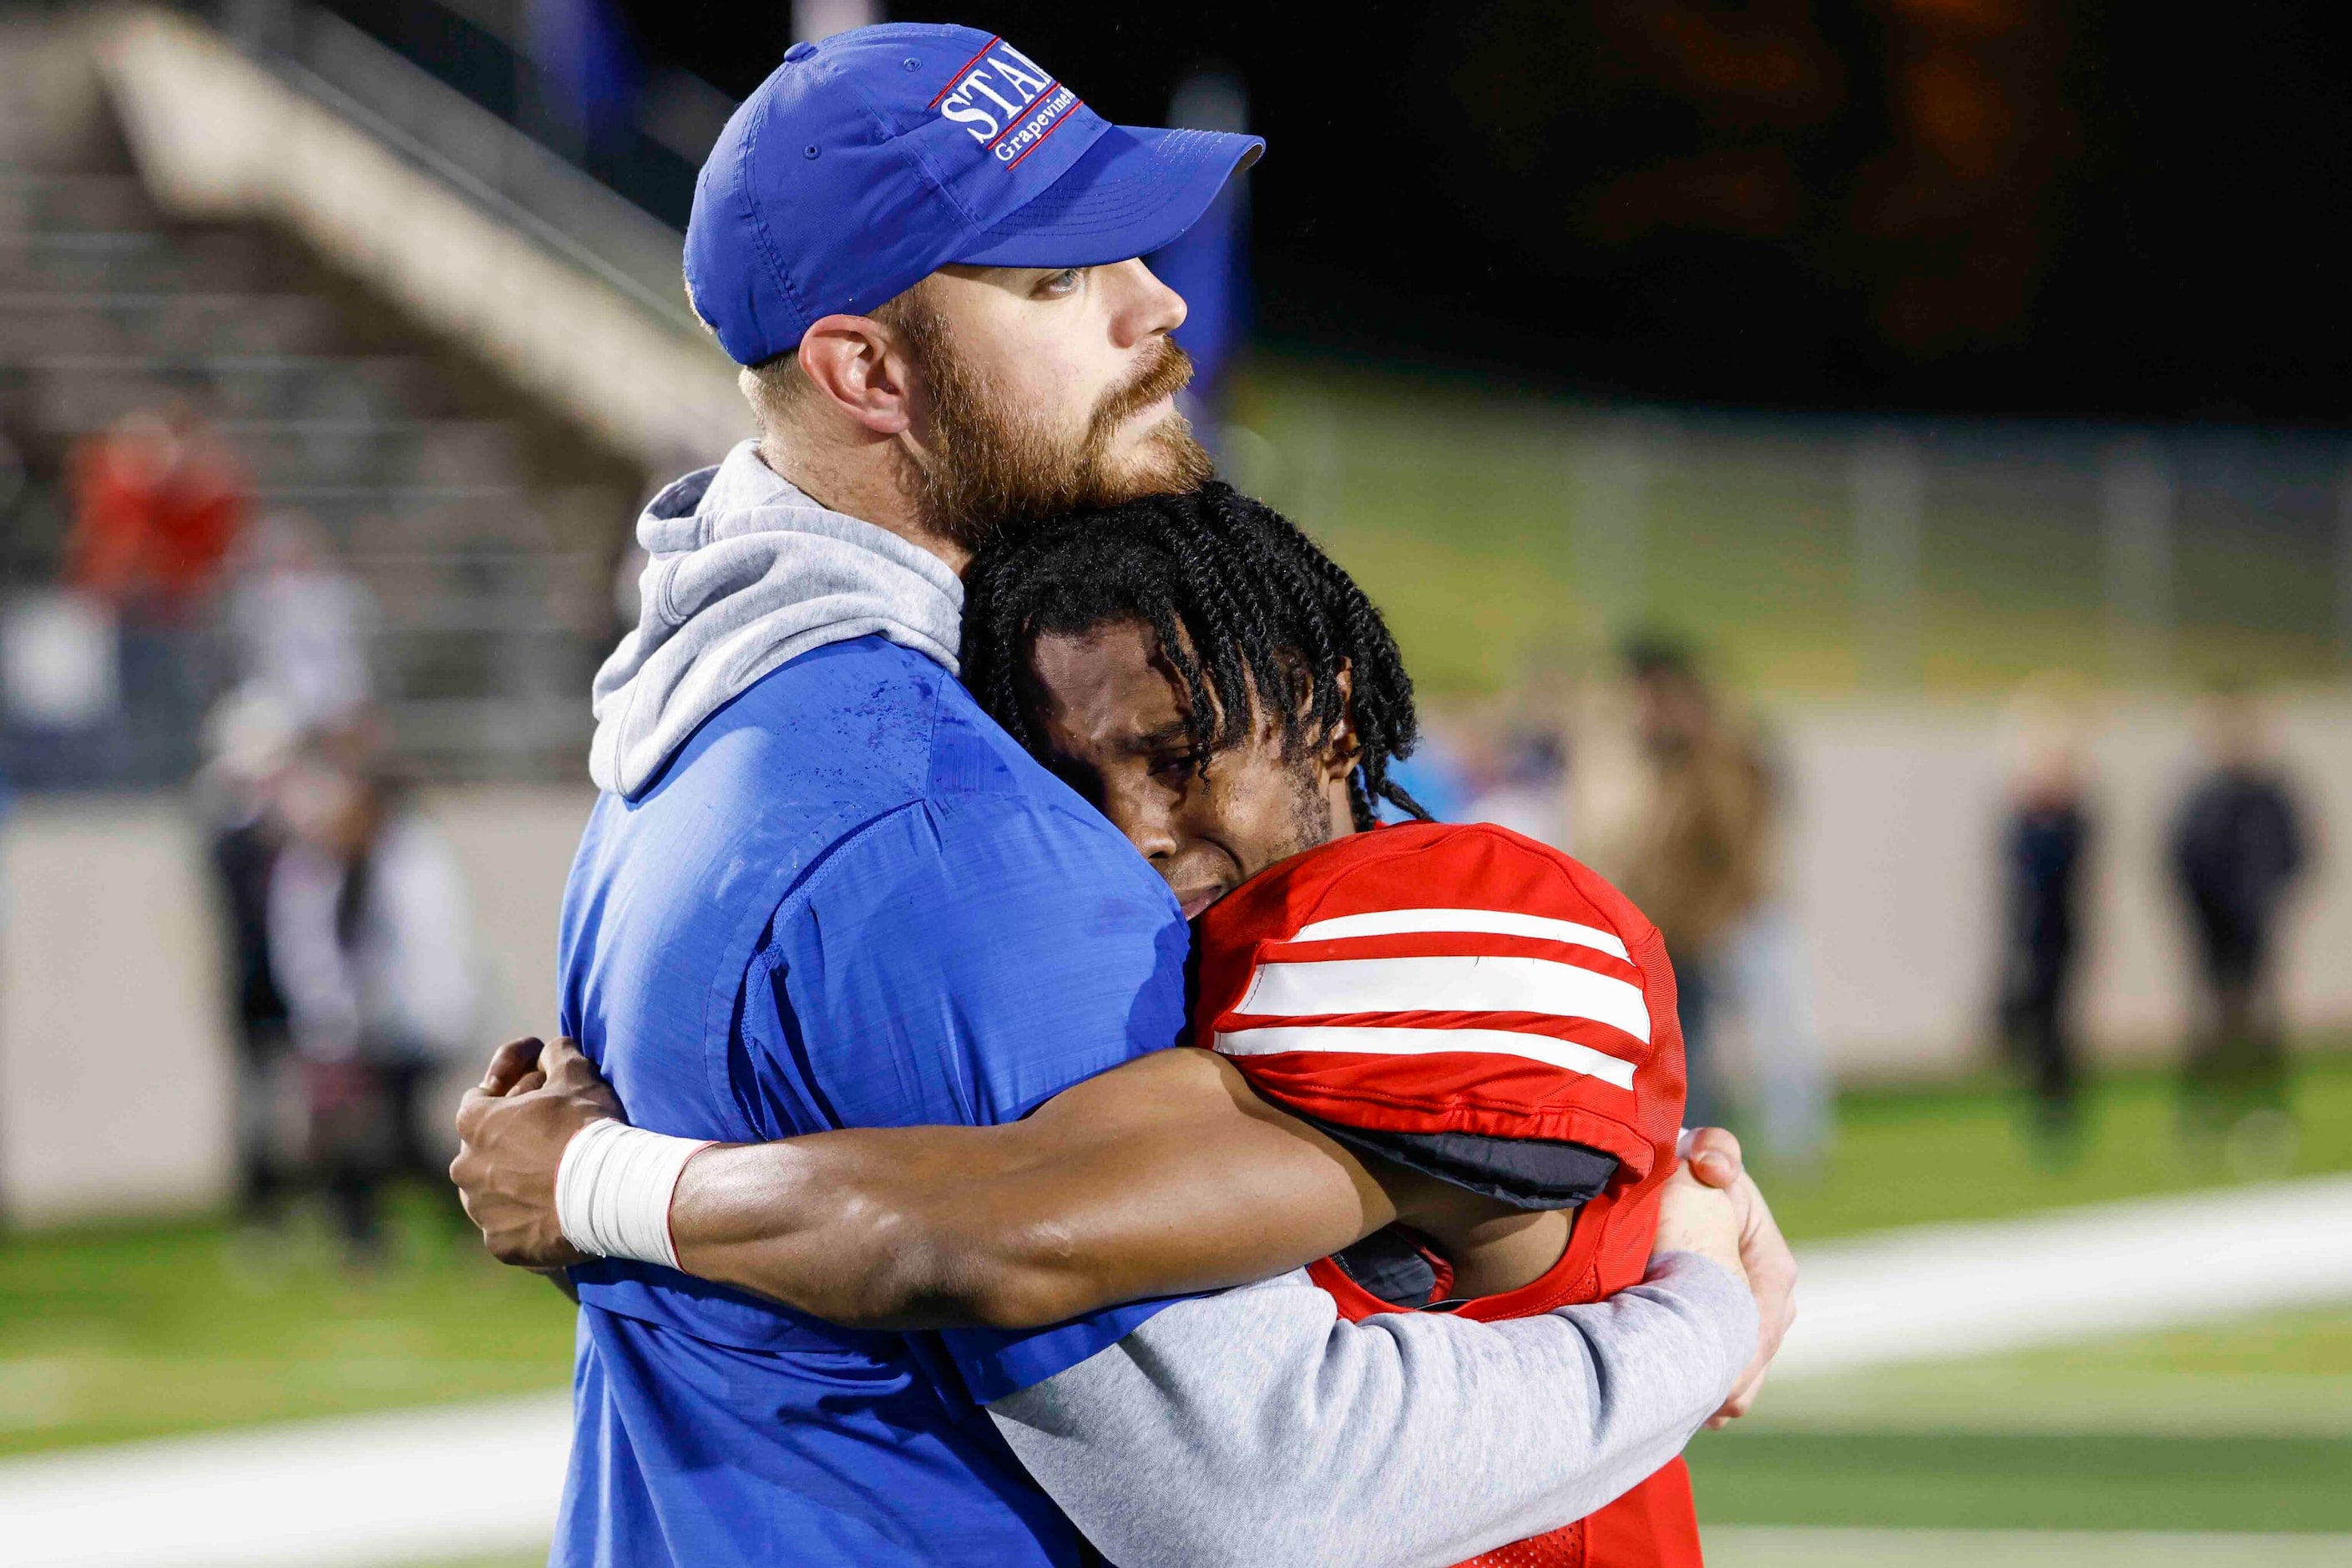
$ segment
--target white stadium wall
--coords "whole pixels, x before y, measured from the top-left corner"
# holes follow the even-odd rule
[[[18,806],[0,831],[0,1213],[19,1223],[208,1206],[225,1197],[230,1177],[231,1058],[219,970],[219,942],[198,832],[177,798],[37,801]],[[1983,709],[1823,707],[1780,715],[1796,796],[1789,892],[1817,975],[1822,1021],[1832,1065],[1845,1079],[1944,1077],[1979,1062],[1991,981],[1997,870],[1993,854],[2011,744],[2000,715]],[[2144,1057],[2177,1043],[2186,1012],[2186,950],[2159,868],[2163,823],[2193,757],[2184,712],[2153,706],[2117,714],[2097,745],[2098,831],[2084,1022],[2102,1056]],[[483,1050],[511,1034],[548,1031],[553,1024],[555,928],[564,877],[592,797],[583,789],[486,786],[438,794],[431,806],[467,867],[484,974]],[[2352,822],[2352,702],[2293,706],[2284,715],[2285,751],[2321,831],[2321,862],[2290,933],[2285,990],[2294,1021],[2305,1028],[2352,1026],[2352,867],[2326,843],[2328,827]]]
[[[0,1218],[39,1225],[99,1215],[175,1212],[209,1207],[226,1198],[233,1179],[232,1103],[235,1068],[223,975],[224,948],[201,829],[177,797],[37,800],[12,809],[0,830]],[[586,788],[482,786],[436,797],[431,808],[467,870],[479,956],[482,1049],[515,1035],[553,1030],[556,924],[567,868],[593,797]]]
[[[1996,710],[1855,706],[1805,709],[1783,716],[1794,806],[1788,872],[1790,898],[1815,972],[1823,1037],[1833,1067],[1845,1079],[1944,1076],[1982,1061],[1994,983],[2000,818],[2017,744],[2007,720]],[[2111,1059],[2175,1049],[2188,1017],[2191,959],[2162,862],[2169,815],[2197,762],[2187,714],[2179,704],[2147,704],[2113,711],[2094,746],[2092,880],[2084,923],[2088,948],[2080,1022],[2096,1051]],[[2290,1018],[2301,1029],[2352,1027],[2352,872],[2329,840],[2352,820],[2352,703],[2335,699],[2290,704],[2281,712],[2283,752],[2315,825],[2318,865],[2289,921],[2283,989]]]
[[[80,1215],[175,1209],[216,1202],[231,1179],[232,1063],[224,1032],[224,982],[202,844],[175,805],[149,799],[19,802],[0,833],[0,1203],[8,1220],[25,1224]]]

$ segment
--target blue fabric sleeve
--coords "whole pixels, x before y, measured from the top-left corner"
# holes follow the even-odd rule
[[[988,1125],[1018,1119],[1070,1085],[1182,1039],[1188,930],[1166,885],[1110,826],[1072,796],[1067,805],[1029,794],[935,797],[892,813],[847,840],[785,901],[747,998],[737,1100],[769,1135],[825,1126]],[[1156,1312],[1161,1303],[1135,1303],[1036,1331],[951,1331],[940,1337],[974,1397],[985,1403],[1055,1374],[1112,1343]]]
[[[1108,1348],[1171,1303],[1169,1298],[1120,1305],[1042,1330],[1024,1331],[949,1330],[940,1336],[975,1400],[988,1405],[1055,1375]]]

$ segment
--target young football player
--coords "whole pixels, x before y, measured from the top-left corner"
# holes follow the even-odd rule
[[[1379,824],[1375,801],[1423,816],[1387,769],[1416,739],[1411,684],[1378,611],[1339,567],[1274,510],[1222,485],[1040,524],[986,552],[969,576],[964,674],[992,715],[1115,823],[1162,874],[1196,925],[1193,1043],[1230,1058],[1257,1092],[1341,1142],[1414,1173],[1390,1185],[1399,1222],[1310,1268],[1345,1316],[1437,1310],[1493,1321],[1601,1298],[1643,1279],[1682,1113],[1685,1084],[1672,973],[1656,929],[1601,878],[1560,852],[1492,825]],[[1480,1564],[1694,1565],[1701,1560],[1686,1470],[1678,1458],[1587,1521],[1481,1555]]]

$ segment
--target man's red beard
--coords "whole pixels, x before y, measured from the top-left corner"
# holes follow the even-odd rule
[[[896,326],[903,332],[928,398],[929,460],[907,459],[919,514],[929,531],[976,552],[1006,524],[1025,518],[1115,505],[1145,494],[1181,492],[1195,489],[1214,476],[1213,463],[1181,415],[1172,412],[1114,468],[1111,450],[1123,426],[1140,411],[1170,398],[1190,383],[1193,365],[1181,349],[1164,337],[1156,340],[1133,375],[1097,403],[1083,436],[1074,443],[1056,437],[1024,417],[955,353],[944,323],[919,300],[912,300]]]

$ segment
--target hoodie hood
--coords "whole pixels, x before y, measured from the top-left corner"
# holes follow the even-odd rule
[[[640,580],[641,620],[602,667],[594,681],[591,776],[599,788],[633,798],[644,791],[698,726],[750,686],[798,655],[828,644],[877,634],[956,670],[962,599],[960,577],[936,556],[882,528],[824,508],[764,465],[754,440],[745,440],[720,465],[683,477],[657,493],[641,516],[635,537],[650,558]]]

